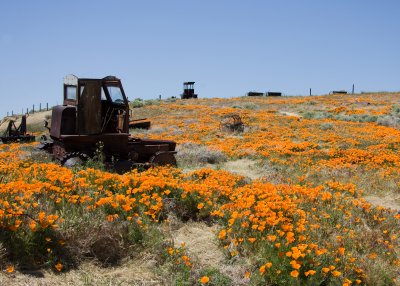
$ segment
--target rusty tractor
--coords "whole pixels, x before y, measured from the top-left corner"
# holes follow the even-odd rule
[[[184,82],[183,85],[183,93],[181,95],[181,99],[189,99],[193,98],[195,99],[199,97],[197,96],[199,95],[195,94],[194,87],[194,83],[196,82]]]
[[[175,152],[176,142],[168,140],[155,140],[135,138],[129,134],[129,107],[127,98],[120,80],[114,76],[109,76],[99,79],[79,78],[73,75],[69,75],[64,78],[64,104],[53,107],[50,131],[50,140],[43,141],[40,148],[48,151],[65,166],[71,166],[82,162],[96,154],[100,142],[104,157],[105,165],[118,172],[125,172],[137,166],[168,165],[176,165]]]

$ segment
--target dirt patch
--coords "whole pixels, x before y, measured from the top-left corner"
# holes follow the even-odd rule
[[[50,109],[49,111],[45,111],[39,112],[32,114],[30,114],[27,118],[27,124],[32,124],[32,125],[36,124],[43,123],[43,122],[46,118],[47,117],[51,116],[52,112]]]
[[[281,114],[287,116],[289,116],[301,118],[302,116],[296,113],[285,111],[277,111]]]
[[[363,198],[375,206],[380,206],[394,210],[399,211],[400,211],[400,195],[394,196],[393,195],[380,197],[371,195],[372,196],[367,196]]]
[[[257,167],[257,161],[252,160],[244,158],[245,159],[241,159],[233,161],[229,161],[224,163],[221,168],[230,172],[238,174],[243,176],[248,177],[253,180],[261,178],[263,176],[263,172]]]
[[[210,227],[203,223],[191,222],[186,224],[182,227],[172,233],[174,240],[175,247],[180,247],[182,243],[184,243],[189,255],[195,259],[202,267],[212,267],[219,268],[219,265],[223,262],[224,258],[224,254],[220,249],[217,242],[216,237],[216,227]]]
[[[216,233],[218,230],[216,226],[210,227],[203,223],[197,222],[189,222],[179,229],[173,232],[172,237],[173,235],[175,247],[180,247],[183,242],[188,254],[196,264],[196,268],[214,268],[219,270],[223,274],[232,279],[233,283],[232,285],[248,285],[249,281],[245,276],[245,272],[249,269],[250,263],[239,258],[234,261],[230,261],[228,264],[222,249],[218,244]]]

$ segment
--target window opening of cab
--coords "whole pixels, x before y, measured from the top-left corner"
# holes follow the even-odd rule
[[[76,86],[66,86],[66,99],[71,100],[76,100],[77,96],[77,90]]]
[[[102,86],[101,91],[101,100],[107,100],[107,98],[105,94],[104,88]]]
[[[124,98],[122,94],[122,92],[119,86],[115,86],[109,85],[111,86],[106,86],[108,92],[110,96],[113,103],[125,104],[124,103]]]

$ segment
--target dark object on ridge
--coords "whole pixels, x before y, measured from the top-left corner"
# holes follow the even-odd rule
[[[339,90],[337,91],[333,91],[330,93],[335,94],[347,94],[348,92],[344,90]]]
[[[260,92],[256,92],[250,91],[252,92],[248,92],[247,95],[248,96],[262,96],[265,94]]]
[[[267,91],[266,96],[282,96],[282,93],[280,92],[268,92]]]
[[[196,82],[184,82],[183,85],[183,94],[181,94],[181,99],[185,99],[196,98],[198,97],[198,95],[194,93],[194,83]]]

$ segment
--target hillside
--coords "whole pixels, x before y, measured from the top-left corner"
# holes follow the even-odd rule
[[[33,149],[36,143],[23,145],[0,145],[0,220],[2,231],[0,235],[0,284],[17,285],[302,285],[399,285],[400,248],[399,243],[400,221],[400,106],[397,93],[338,95],[303,97],[251,97],[220,99],[145,101],[136,108],[132,106],[134,118],[149,118],[153,127],[149,130],[131,130],[132,135],[143,138],[168,139],[178,142],[178,168],[155,168],[140,172],[136,170],[122,175],[107,173],[99,162],[91,161],[85,166],[68,169],[53,163],[49,157]],[[28,128],[40,134],[45,131],[38,126],[51,114],[43,112],[28,117]],[[239,115],[245,126],[235,131],[227,128],[226,123],[232,123],[232,114]]]

